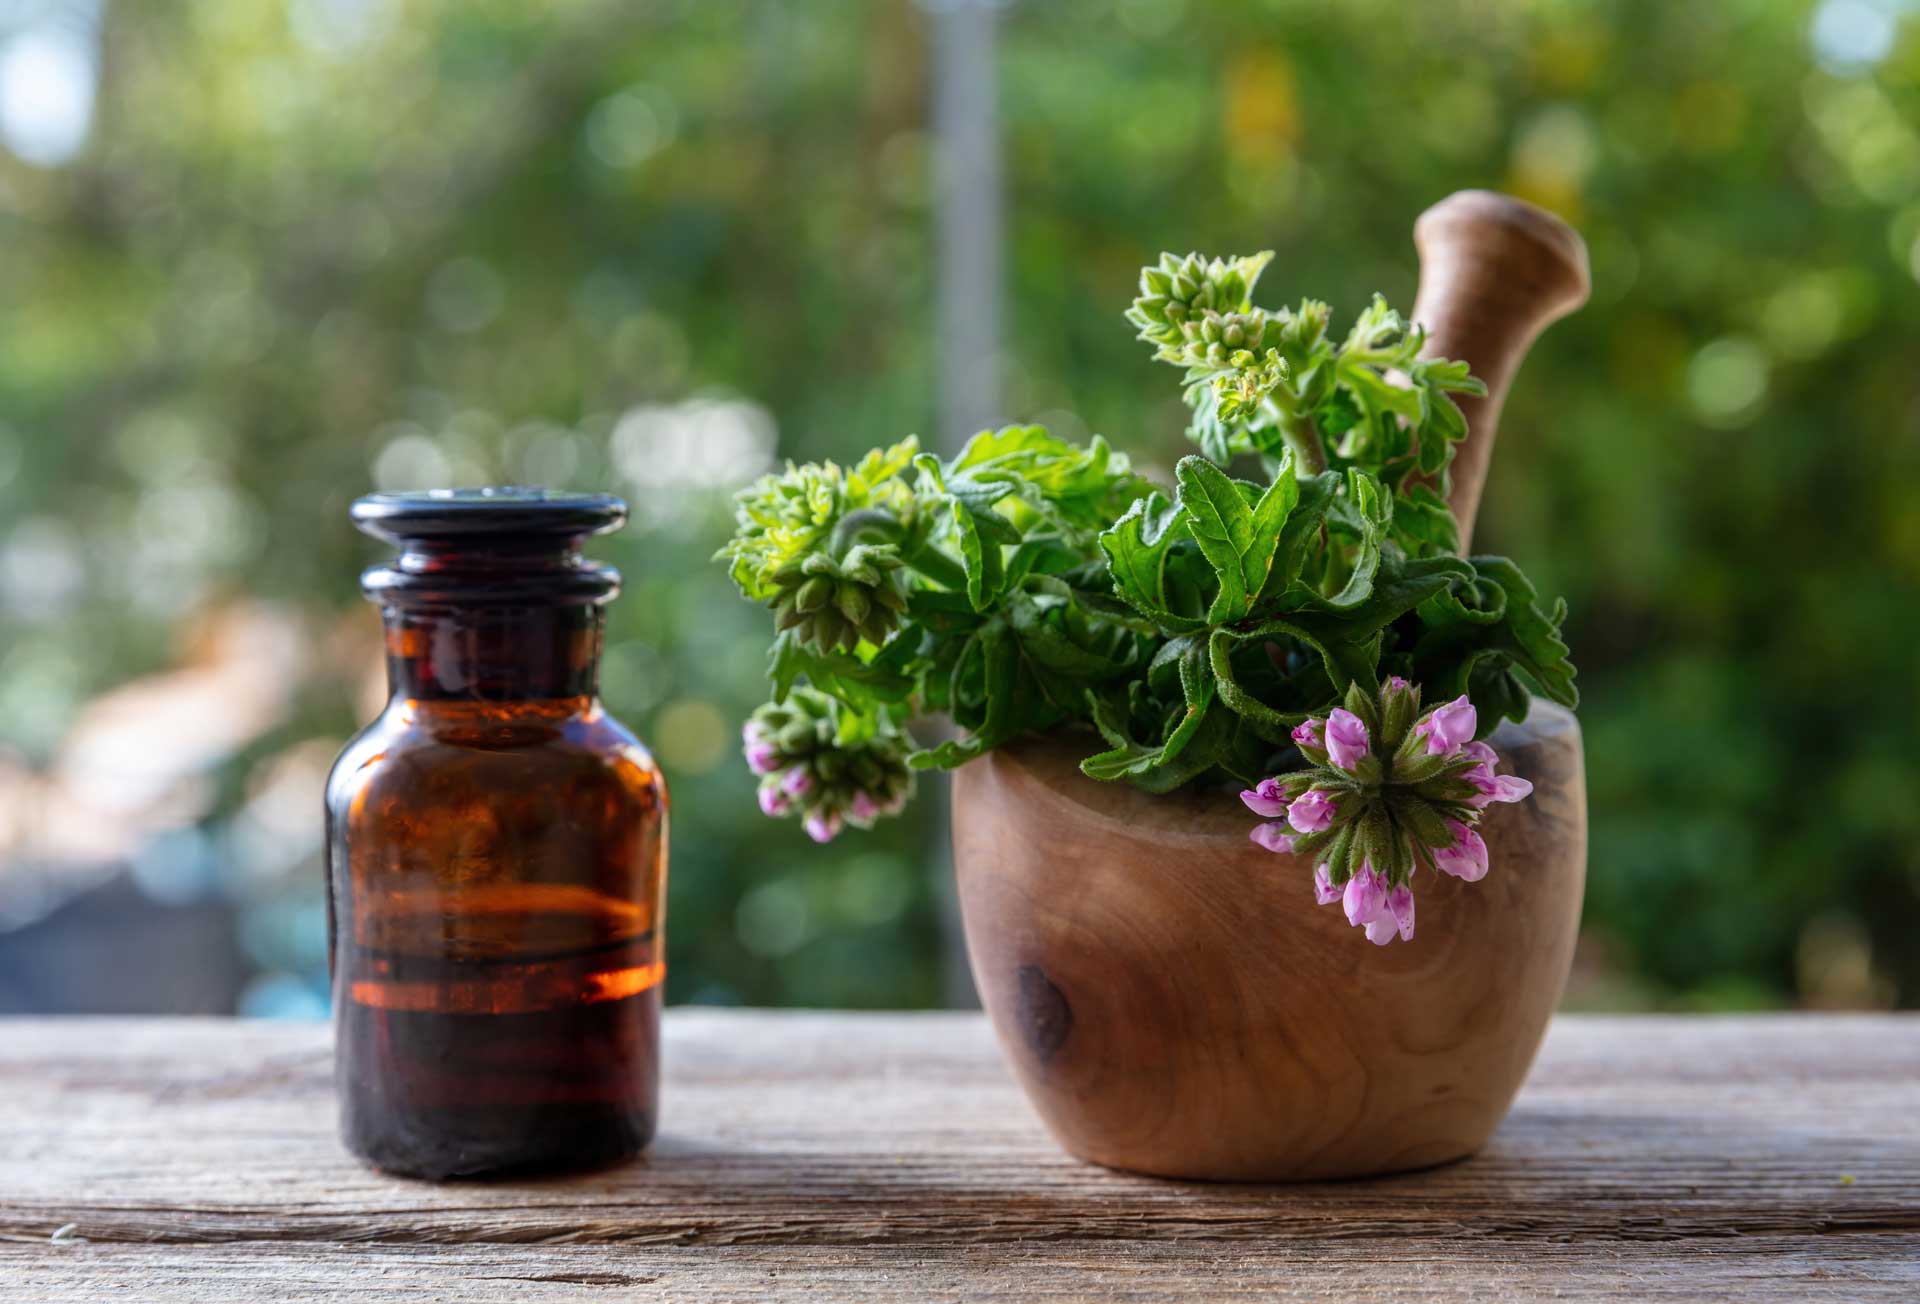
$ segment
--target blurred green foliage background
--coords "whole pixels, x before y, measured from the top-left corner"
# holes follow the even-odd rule
[[[766,623],[706,560],[728,530],[727,491],[782,458],[847,457],[935,422],[930,16],[908,0],[545,5],[337,0],[181,6],[15,0],[0,8],[0,808],[0,930],[20,937],[121,866],[158,909],[212,900],[233,906],[243,1010],[312,1014],[325,1002],[318,784],[336,747],[378,704],[376,621],[354,581],[375,550],[348,528],[346,504],[368,489],[508,481],[625,493],[635,522],[599,549],[630,581],[612,612],[603,696],[655,746],[675,791],[669,999],[882,1006],[940,1003],[954,989],[932,812],[819,849],[756,814],[735,730],[761,696]],[[1412,218],[1454,188],[1492,185],[1562,212],[1591,242],[1595,299],[1537,345],[1511,396],[1478,537],[1572,604],[1568,636],[1581,666],[1594,833],[1576,1001],[1591,1006],[1920,1005],[1920,11],[1900,0],[1248,1],[1030,0],[1002,11],[999,63],[1008,253],[1005,417],[1106,436],[1159,469],[1183,450],[1177,392],[1120,320],[1139,266],[1161,250],[1278,251],[1261,299],[1328,298],[1342,320],[1375,292],[1412,304]],[[20,86],[59,98],[62,49],[85,131],[65,144]]]

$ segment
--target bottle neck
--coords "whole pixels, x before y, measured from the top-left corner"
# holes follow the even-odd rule
[[[602,608],[590,602],[556,606],[386,607],[384,614],[389,687],[393,697],[426,701],[520,702],[594,697],[597,693],[602,631]]]

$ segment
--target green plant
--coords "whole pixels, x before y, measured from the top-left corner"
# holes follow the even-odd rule
[[[1209,779],[1254,784],[1278,770],[1310,774],[1315,760],[1299,729],[1335,710],[1388,731],[1397,749],[1415,725],[1404,694],[1383,696],[1383,684],[1420,685],[1429,700],[1457,699],[1483,728],[1525,712],[1531,691],[1574,705],[1573,670],[1558,634],[1563,609],[1543,610],[1525,576],[1505,558],[1457,556],[1457,529],[1443,497],[1448,463],[1466,425],[1450,394],[1483,391],[1461,363],[1419,357],[1423,336],[1377,298],[1336,345],[1324,303],[1271,312],[1250,303],[1266,254],[1225,260],[1167,256],[1145,271],[1129,318],[1161,359],[1181,366],[1201,455],[1179,461],[1171,498],[1099,438],[1079,448],[1034,425],[980,433],[947,462],[904,442],[844,469],[829,463],[786,468],[739,495],[736,534],[722,552],[741,591],[777,613],[770,669],[777,704],[804,682],[836,703],[836,737],[850,750],[901,735],[910,716],[946,713],[961,736],[911,753],[912,766],[951,768],[1026,733],[1073,725],[1090,733],[1084,773],[1158,792]],[[1409,762],[1438,805],[1401,819],[1409,803],[1384,797],[1323,862],[1336,887],[1376,866],[1390,891],[1436,851],[1464,844],[1447,826],[1478,819],[1463,737],[1442,760]],[[1360,786],[1383,780],[1325,766],[1288,790],[1343,788],[1352,817]],[[1262,458],[1263,481],[1237,479],[1220,465],[1240,453]]]

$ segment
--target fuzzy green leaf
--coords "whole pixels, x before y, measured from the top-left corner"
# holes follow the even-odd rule
[[[1300,496],[1291,458],[1284,459],[1272,483],[1265,490],[1231,479],[1205,458],[1185,457],[1176,468],[1179,487],[1177,506],[1185,513],[1190,533],[1218,576],[1219,590],[1209,610],[1209,620],[1217,623],[1244,617],[1268,582],[1287,520]]]

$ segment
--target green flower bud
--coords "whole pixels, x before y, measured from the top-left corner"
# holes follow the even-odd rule
[[[824,576],[815,576],[799,586],[795,593],[794,604],[799,611],[810,613],[817,611],[824,606],[833,595],[835,585],[832,581]]]
[[[803,642],[821,651],[852,651],[863,639],[878,646],[891,637],[907,604],[897,577],[902,565],[896,546],[864,543],[851,546],[839,558],[826,551],[813,551],[799,564],[784,567],[774,574],[775,595],[769,600],[777,630],[795,629]]]

